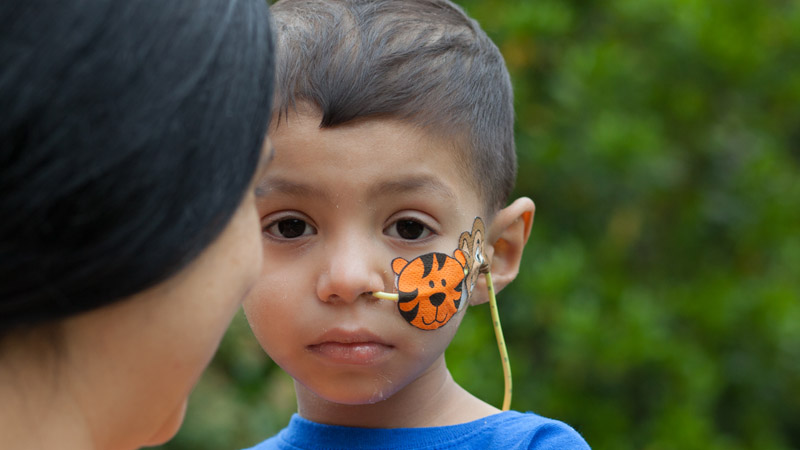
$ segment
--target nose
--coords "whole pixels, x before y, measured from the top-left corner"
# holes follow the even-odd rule
[[[325,268],[320,275],[317,284],[317,295],[320,300],[329,303],[349,303],[370,292],[384,290],[384,274],[388,273],[389,260],[383,262],[386,268],[382,267],[376,252],[372,249],[368,238],[352,236],[340,240],[336,245],[328,245],[325,252]]]
[[[446,297],[447,296],[443,293],[440,292],[432,294],[429,298],[431,304],[436,307],[440,306],[444,301]]]

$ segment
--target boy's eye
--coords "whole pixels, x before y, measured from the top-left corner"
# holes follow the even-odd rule
[[[402,219],[395,222],[386,229],[387,234],[393,237],[398,237],[405,240],[417,240],[426,238],[432,233],[430,229],[422,223],[416,220],[408,219]]]
[[[267,226],[264,230],[264,232],[273,235],[271,236],[287,239],[293,239],[307,235],[315,234],[316,230],[304,220],[296,218],[284,218],[278,220]]]

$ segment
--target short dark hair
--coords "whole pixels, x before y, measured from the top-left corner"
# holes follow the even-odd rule
[[[469,18],[459,6],[445,0],[282,0],[272,6],[278,41],[278,59],[276,85],[276,119],[278,123],[297,102],[308,102],[318,107],[322,115],[321,127],[332,127],[358,118],[388,116],[407,121],[453,140],[459,146],[468,150],[464,156],[465,167],[488,211],[492,213],[504,205],[513,189],[516,173],[516,160],[513,130],[514,114],[511,82],[501,54],[476,21]]]
[[[268,6],[264,0],[148,0],[126,1],[98,0],[4,0],[0,5],[0,259],[0,330],[79,313],[126,297],[165,280],[187,265],[221,233],[241,202],[258,164],[271,112],[274,75],[274,55]]]

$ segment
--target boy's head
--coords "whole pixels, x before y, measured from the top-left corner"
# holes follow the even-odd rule
[[[269,136],[276,155],[258,182],[265,259],[261,277],[244,308],[255,335],[271,358],[296,380],[301,415],[325,405],[363,405],[398,397],[430,404],[429,394],[448,377],[443,354],[458,329],[466,305],[488,301],[487,287],[480,280],[466,302],[457,296],[465,268],[489,264],[498,290],[515,278],[533,215],[533,202],[522,198],[503,208],[514,178],[515,162],[512,135],[511,91],[501,57],[485,35],[458,8],[443,2],[398,1],[380,2],[305,1],[277,3],[273,9],[279,44],[278,111]],[[406,296],[415,289],[406,285],[398,272],[444,289],[445,297],[433,292],[426,298]],[[397,303],[372,296],[376,291],[404,294]],[[460,256],[456,249],[473,249],[479,240],[485,252],[470,251]],[[485,218],[485,228],[475,228],[476,216]],[[433,253],[435,257],[419,260],[420,255]],[[470,288],[475,278],[466,276]]]
[[[513,133],[513,97],[510,79],[500,52],[475,21],[471,19],[457,6],[447,0],[375,0],[353,1],[331,0],[297,1],[287,0],[274,4],[272,9],[279,40],[276,92],[276,123],[280,123],[298,103],[308,103],[321,112],[321,127],[332,127],[363,118],[389,117],[407,122],[449,141],[458,153],[457,160],[485,207],[484,214],[491,215],[505,204],[513,187],[516,171],[516,160]]]

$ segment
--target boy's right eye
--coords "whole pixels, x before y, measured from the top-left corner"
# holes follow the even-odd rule
[[[263,229],[263,232],[275,238],[284,239],[295,239],[304,236],[316,234],[316,229],[302,219],[294,217],[285,217],[272,222]]]

